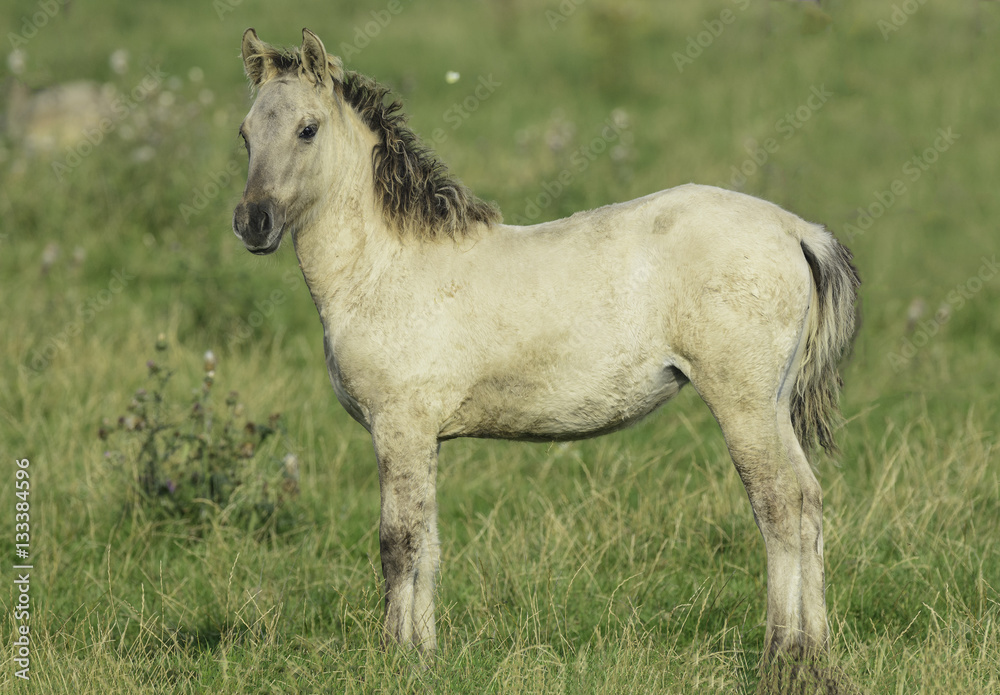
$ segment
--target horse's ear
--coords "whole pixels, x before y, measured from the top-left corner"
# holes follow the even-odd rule
[[[254,29],[249,27],[243,35],[241,52],[246,74],[254,87],[258,87],[266,78],[272,63],[268,56],[269,48],[264,42],[260,41]]]
[[[303,27],[303,42],[301,47],[302,65],[304,71],[309,78],[317,84],[324,84],[335,87],[343,81],[343,67],[339,58],[328,55],[322,42],[317,35]]]

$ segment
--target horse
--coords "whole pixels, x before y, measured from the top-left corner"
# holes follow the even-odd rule
[[[380,482],[379,542],[384,586],[384,638],[430,656],[435,650],[434,590],[439,561],[435,483],[440,443],[461,437],[553,442],[591,437],[625,428],[651,413],[690,383],[712,411],[748,497],[768,555],[764,662],[814,663],[829,652],[822,536],[822,493],[808,458],[817,445],[835,454],[841,380],[837,366],[854,339],[859,281],[850,253],[830,232],[764,200],[714,187],[690,184],[529,227],[504,225],[498,207],[475,196],[418,139],[386,87],[344,67],[307,28],[300,48],[279,48],[263,43],[251,27],[242,38],[242,58],[255,100],[239,129],[249,160],[246,187],[233,216],[233,231],[251,254],[271,254],[288,233],[321,320],[328,374],[339,403],[371,434]]]

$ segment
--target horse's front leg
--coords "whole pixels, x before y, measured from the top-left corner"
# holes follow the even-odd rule
[[[417,647],[421,653],[430,654],[436,647],[434,612],[434,584],[439,558],[436,497],[435,492],[438,445],[436,434],[427,434],[414,424],[383,418],[374,423],[373,438],[378,461],[381,497],[380,542],[381,563],[385,582],[385,633],[387,641],[393,640],[402,645]]]

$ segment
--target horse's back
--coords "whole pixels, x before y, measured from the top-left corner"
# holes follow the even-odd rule
[[[695,263],[709,273],[716,266],[738,256],[757,258],[783,256],[782,260],[798,259],[801,237],[811,225],[792,213],[770,202],[745,194],[700,184],[686,184],[627,201],[576,213],[566,218],[524,227],[500,227],[499,242],[504,251],[517,255],[545,255],[547,249],[554,249],[570,260],[575,256],[616,262],[635,253],[644,253],[656,259],[668,270],[674,259],[679,259],[693,272]]]
[[[507,232],[490,262],[509,254],[517,260],[510,272],[521,277],[526,285],[557,285],[562,289],[555,309],[577,305],[584,314],[592,306],[611,306],[619,314],[640,322],[644,316],[679,315],[704,310],[714,302],[735,308],[742,303],[753,305],[781,301],[788,294],[797,296],[791,313],[800,314],[799,298],[808,294],[812,279],[801,246],[804,235],[828,233],[774,204],[747,195],[709,186],[687,184],[632,200],[576,214],[565,219]],[[765,305],[757,313],[770,314]]]

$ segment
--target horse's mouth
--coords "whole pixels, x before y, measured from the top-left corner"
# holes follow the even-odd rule
[[[268,255],[277,251],[280,246],[282,238],[280,234],[277,239],[270,245],[263,247],[256,247],[252,248],[247,246],[247,250],[256,255]]]
[[[271,254],[277,251],[280,246],[284,236],[284,225],[275,232],[273,232],[261,241],[260,245],[252,245],[237,232],[243,242],[246,249],[253,254],[262,256]]]

